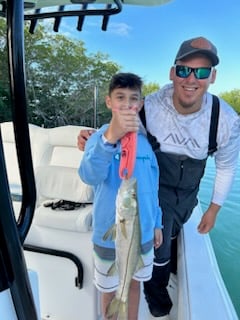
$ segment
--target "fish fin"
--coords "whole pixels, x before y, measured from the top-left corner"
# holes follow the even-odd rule
[[[128,312],[127,303],[123,302],[115,297],[110,303],[108,307],[107,308],[107,317],[111,318],[113,315],[118,314],[118,319],[121,320],[125,320],[129,317],[127,317]]]
[[[112,276],[117,273],[116,265],[115,261],[108,270],[107,274],[109,275],[107,276]]]
[[[105,241],[109,238],[112,240],[115,240],[116,236],[116,224],[115,224],[107,230],[103,237],[104,242]]]
[[[121,232],[126,240],[127,238],[127,234],[126,230],[125,219],[124,219],[120,221],[121,231]]]

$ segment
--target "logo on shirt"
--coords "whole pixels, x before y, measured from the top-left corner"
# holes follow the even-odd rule
[[[150,159],[149,155],[144,155],[146,156],[136,156],[136,159],[144,161],[146,160],[150,160]],[[121,153],[117,153],[115,156],[115,159],[119,161],[120,161],[121,155]]]
[[[185,146],[189,146],[196,149],[200,148],[200,147],[196,140],[191,138],[187,138],[181,137],[176,134],[170,133],[164,140],[164,142],[172,143],[176,145]]]

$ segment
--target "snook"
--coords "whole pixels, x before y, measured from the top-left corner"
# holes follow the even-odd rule
[[[137,195],[137,183],[135,178],[123,180],[117,194],[116,205],[116,224],[114,228],[112,228],[105,234],[104,239],[108,238],[111,234],[115,234],[116,259],[114,264],[111,267],[108,272],[109,275],[113,275],[117,271],[119,278],[119,285],[115,296],[111,302],[107,310],[107,316],[110,317],[118,313],[118,319],[125,320],[128,318],[128,298],[130,283],[134,273],[138,270],[143,267],[143,262],[140,253],[140,246],[141,242],[140,231],[140,226],[138,210]]]

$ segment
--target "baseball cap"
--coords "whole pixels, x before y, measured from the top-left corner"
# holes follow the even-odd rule
[[[219,62],[219,59],[217,55],[217,50],[215,46],[207,39],[203,37],[196,37],[198,38],[193,38],[185,41],[182,43],[176,56],[175,61],[183,59],[193,54],[199,53],[205,55],[211,60],[212,64],[212,66],[216,66]]]

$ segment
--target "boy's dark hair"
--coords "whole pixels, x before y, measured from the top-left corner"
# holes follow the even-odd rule
[[[141,91],[143,83],[143,82],[141,78],[135,74],[131,73],[116,73],[112,78],[109,85],[109,96],[113,90],[117,88],[127,88],[139,90],[141,94]]]

